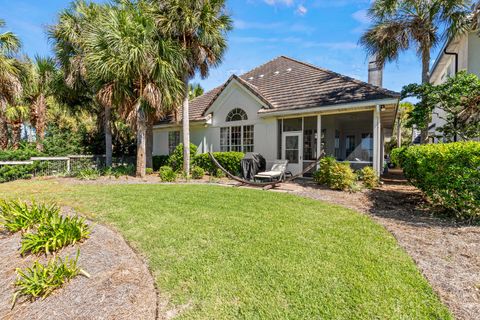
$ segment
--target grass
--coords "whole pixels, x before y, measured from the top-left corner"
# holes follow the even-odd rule
[[[392,236],[368,217],[341,207],[280,193],[202,185],[69,185],[54,181],[21,181],[0,185],[0,197],[18,197],[57,201],[61,204],[71,206],[96,220],[115,226],[127,240],[144,254],[155,277],[161,296],[169,299],[170,307],[187,306],[179,318],[190,319],[224,319],[237,318],[262,319],[451,319],[451,315],[419,272],[410,257],[399,247]]]

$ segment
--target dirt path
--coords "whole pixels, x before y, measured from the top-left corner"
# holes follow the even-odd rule
[[[22,259],[19,254],[20,234],[10,235],[0,233],[0,301],[0,319],[155,319],[157,310],[157,296],[153,279],[146,265],[127,244],[120,235],[104,226],[94,224],[91,237],[79,246],[65,248],[59,255],[63,257],[68,254],[74,256],[78,247],[81,251],[78,265],[90,274],[90,278],[79,276],[44,300],[20,302],[11,310],[12,295],[14,290],[12,284],[15,279],[15,268],[30,266],[37,257],[28,256]],[[45,262],[45,257],[39,257],[40,261]]]
[[[375,190],[351,194],[324,189],[310,185],[293,188],[292,193],[349,207],[369,214],[395,236],[400,245],[404,248],[415,261],[420,270],[429,281],[442,300],[450,309],[457,319],[478,319],[480,312],[480,226],[471,226],[433,217],[429,214],[419,190],[408,184],[399,171],[394,171],[383,179],[384,185]]]

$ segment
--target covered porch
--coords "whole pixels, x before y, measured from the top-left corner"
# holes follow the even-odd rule
[[[289,115],[277,118],[278,133],[277,150],[277,158],[289,161],[288,170],[295,174],[300,173],[313,162],[324,152],[327,156],[331,156],[340,161],[348,161],[355,170],[371,165],[379,175],[383,170],[384,146],[385,139],[391,136],[396,109],[396,105],[376,105],[367,108],[338,112],[321,112],[310,114]],[[306,172],[305,176],[311,176],[314,171]]]

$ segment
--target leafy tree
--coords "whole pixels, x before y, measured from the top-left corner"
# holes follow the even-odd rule
[[[137,136],[137,167],[136,175],[141,177],[145,176],[145,160],[147,117],[148,111],[166,115],[181,90],[181,84],[178,78],[178,72],[182,59],[181,52],[176,43],[163,37],[158,31],[152,18],[148,13],[150,8],[143,2],[130,3],[124,0],[117,5],[100,12],[95,24],[90,25],[85,36],[85,58],[91,78],[104,83],[111,82],[113,95],[121,102],[123,114],[135,120]]]
[[[204,91],[200,84],[196,83],[194,83],[189,85],[189,100],[191,100],[202,95],[203,95]]]
[[[466,0],[376,0],[371,6],[369,13],[374,25],[365,32],[360,41],[370,55],[376,55],[378,65],[397,60],[401,52],[415,48],[422,61],[422,83],[428,83],[430,76],[429,72],[431,56],[431,49],[447,38],[469,30],[471,26],[470,17],[471,11],[469,7],[470,1]],[[426,130],[422,130],[422,140],[425,141],[426,135]]]
[[[412,103],[408,102],[402,102],[400,104],[397,112],[396,133],[394,136],[395,140],[396,138],[397,146],[398,148],[402,146],[402,142],[403,138],[405,138],[409,137],[411,133],[406,129],[408,129],[407,124],[409,116],[412,111],[414,107]]]
[[[189,82],[198,71],[203,78],[207,77],[210,68],[218,65],[221,61],[227,47],[226,33],[232,29],[232,21],[225,9],[225,0],[172,0],[168,1],[150,0],[155,4],[157,9],[155,13],[157,26],[160,31],[180,43],[184,51],[185,63],[182,68],[183,93],[182,114],[183,137],[184,153],[184,172],[190,172],[190,148],[189,113]]]
[[[20,41],[16,35],[8,31],[0,34],[0,149],[6,149],[8,146],[8,131],[6,114],[7,104],[14,104],[16,99],[20,96],[22,89],[20,78],[20,74],[21,72],[18,60],[14,59],[14,54],[17,53],[20,48]],[[5,27],[5,21],[0,19],[0,28]]]
[[[436,86],[429,84],[417,85],[419,84],[412,84],[405,87],[402,92],[402,97],[415,97],[421,100],[414,107],[409,116],[409,125],[416,125],[421,128],[427,128],[430,121],[432,111],[436,108],[444,112],[438,114],[445,122],[444,126],[436,129],[443,133],[443,137],[450,141],[456,141],[458,137],[465,139],[471,139],[480,136],[480,79],[475,75],[462,71],[452,77],[449,77],[446,82]]]

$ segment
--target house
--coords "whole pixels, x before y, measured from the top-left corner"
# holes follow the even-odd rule
[[[371,165],[380,173],[383,163],[383,144],[385,138],[391,135],[400,94],[284,56],[280,56],[240,76],[233,75],[222,85],[191,101],[190,106],[191,142],[198,146],[198,152],[227,151],[258,152],[267,159],[267,163],[277,159],[285,159],[289,161],[288,170],[294,174],[299,173],[320,155],[322,150],[341,161],[349,161],[353,166],[360,167]],[[154,126],[154,143],[153,154],[158,155],[170,154],[181,140],[181,120],[171,117],[162,121]]]
[[[466,71],[475,74],[480,77],[480,38],[477,32],[472,32],[467,33],[448,40],[440,52],[430,72],[430,83],[436,85],[443,83],[448,77],[453,76],[460,71]],[[438,142],[443,141],[442,133],[437,130],[445,124],[444,117],[444,113],[441,109],[435,108],[432,115],[432,120],[429,126],[429,137],[432,137],[430,142]]]

